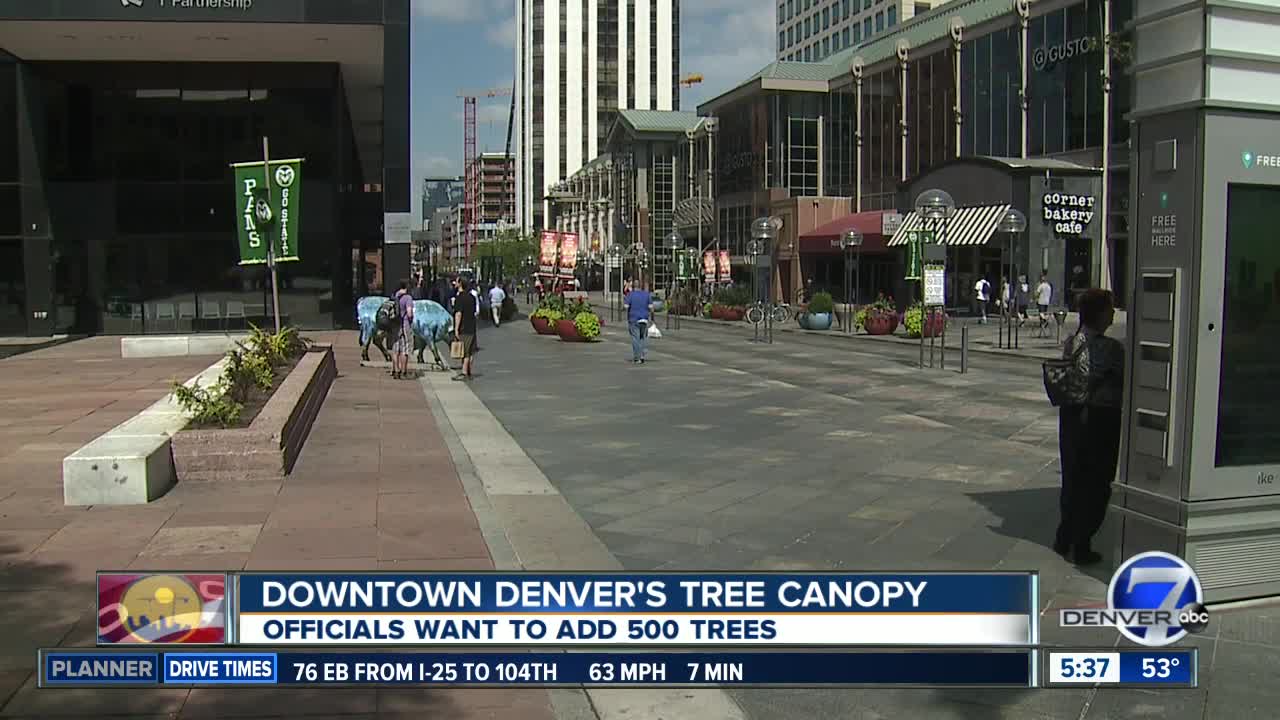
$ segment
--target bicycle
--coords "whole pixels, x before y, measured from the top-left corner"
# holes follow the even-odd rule
[[[757,302],[748,307],[745,316],[747,321],[757,325],[764,322],[767,311],[774,324],[783,324],[791,317],[791,307],[787,304]]]

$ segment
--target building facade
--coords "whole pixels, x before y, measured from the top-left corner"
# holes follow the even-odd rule
[[[505,153],[482,153],[479,157],[480,170],[479,177],[479,191],[480,209],[478,215],[478,222],[483,225],[507,226],[513,223],[515,215],[515,194],[514,159]]]
[[[607,281],[603,276],[610,246],[620,245],[625,257],[622,272],[630,277],[641,271],[660,288],[669,288],[674,278],[674,249],[669,241],[673,232],[680,235],[683,248],[711,248],[715,238],[709,212],[703,214],[703,227],[698,226],[697,204],[711,202],[707,181],[715,121],[689,112],[621,110],[608,136],[606,151],[554,188],[554,228],[579,235],[584,281],[591,287],[616,287],[619,270],[615,264]],[[647,268],[637,266],[635,246],[639,245],[648,261]]]
[[[465,190],[464,177],[428,177],[423,180],[422,197],[422,217],[427,226],[427,230],[431,229],[430,223],[437,210],[443,208],[449,208],[463,201]]]
[[[792,62],[821,62],[835,54],[871,41],[899,24],[945,3],[948,0],[829,0],[784,0],[777,5],[777,59]]]
[[[239,215],[230,163],[261,160],[266,137],[272,158],[303,158],[300,261],[280,265],[281,307],[287,321],[309,329],[350,323],[353,297],[376,288],[381,278],[408,276],[410,243],[384,245],[384,217],[410,212],[409,135],[409,0],[338,4],[316,0],[227,4],[216,7],[109,2],[36,3],[0,0],[0,334],[131,333],[222,329],[230,323],[264,322],[270,303],[270,285],[264,266],[239,266],[237,235]]]
[[[549,206],[545,198],[551,188],[600,154],[618,109],[678,110],[680,0],[517,0],[515,56],[516,223],[525,233],[543,228],[549,220]]]
[[[1125,263],[1128,252],[1129,124],[1125,117],[1131,102],[1123,43],[1114,39],[1133,12],[1128,2],[1043,2],[1010,4],[1002,0],[958,0],[890,28],[870,43],[835,54],[822,63],[775,62],[739,86],[700,106],[700,114],[717,116],[722,121],[716,160],[718,231],[730,246],[748,240],[749,224],[782,197],[850,197],[849,213],[883,210],[911,214],[907,189],[916,179],[957,158],[989,158],[993,162],[968,167],[1005,168],[1008,177],[1025,177],[1034,165],[1046,193],[1068,194],[1066,176],[1097,175],[1090,222],[1069,232],[1050,232],[1049,253],[1020,246],[1021,268],[1049,271],[1051,281],[1060,290],[1081,284],[1109,286],[1125,297]],[[980,239],[971,272],[993,272],[992,283],[1013,265],[988,234]],[[975,194],[978,173],[946,173],[948,191],[959,199]],[[1041,222],[1043,199],[1019,207],[1034,222]],[[957,282],[955,303],[966,304],[968,290]],[[1017,205],[1011,193],[1001,203]]]

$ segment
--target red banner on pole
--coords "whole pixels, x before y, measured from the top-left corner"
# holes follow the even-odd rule
[[[548,275],[553,275],[556,273],[557,257],[559,242],[559,234],[554,231],[544,231],[541,234],[540,245],[539,270],[541,274]]]
[[[574,271],[576,267],[578,248],[578,235],[575,233],[560,233],[560,274],[562,278],[571,279],[574,277]]]
[[[731,276],[731,270],[730,253],[726,250],[721,250],[719,253],[719,273],[721,281],[728,281]]]
[[[704,276],[704,281],[710,283],[716,282],[716,276],[717,264],[715,252],[710,251],[706,251],[703,256]]]

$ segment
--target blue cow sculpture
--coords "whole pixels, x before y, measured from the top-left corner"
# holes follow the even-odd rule
[[[449,341],[452,331],[452,318],[442,305],[430,300],[415,300],[413,327],[418,363],[424,363],[424,350],[430,347],[436,365],[444,370],[448,367],[438,351],[437,343]],[[376,346],[387,362],[392,358],[385,345],[386,339],[399,331],[396,321],[388,319],[378,313],[383,305],[392,299],[382,296],[368,296],[359,299],[355,307],[360,330],[360,342],[362,346],[362,360],[369,361],[369,345]]]

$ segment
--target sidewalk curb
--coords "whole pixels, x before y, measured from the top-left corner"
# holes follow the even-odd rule
[[[775,335],[794,335],[831,340],[841,340],[845,342],[858,343],[861,350],[871,352],[879,345],[909,349],[919,347],[918,339],[913,339],[893,337],[888,339],[880,340],[836,330],[824,331],[811,331],[798,328],[774,326]],[[1056,353],[1041,355],[1033,355],[1021,352],[971,346],[968,352],[999,358],[1031,363],[1040,363],[1052,357],[1057,357]],[[738,327],[750,329],[750,324],[743,322],[737,323],[686,316],[681,316],[681,322],[692,322],[698,326],[717,328],[723,331],[730,331]],[[948,345],[949,350],[953,349],[958,358],[959,349],[958,340],[956,345]],[[958,331],[948,335],[958,336]],[[661,328],[666,331],[665,324]]]
[[[432,374],[419,382],[442,432],[497,569],[555,571],[622,570],[622,566],[483,403],[466,385],[448,382]],[[601,689],[552,689],[548,692],[557,720],[619,720],[657,716],[666,720],[747,720],[744,712],[724,690],[654,689]],[[486,476],[485,467],[505,473],[516,466],[529,477],[518,479]],[[481,464],[472,460],[478,453],[485,459]]]

